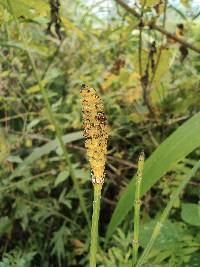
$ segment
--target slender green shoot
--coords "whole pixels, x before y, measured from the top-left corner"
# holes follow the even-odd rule
[[[92,222],[91,233],[91,237],[90,256],[90,267],[96,267],[96,257],[98,245],[98,228],[99,216],[100,208],[101,194],[102,184],[94,184],[94,194],[93,209]]]
[[[19,24],[17,18],[16,18],[12,8],[12,5],[10,0],[8,0],[8,2],[11,12],[13,16],[19,33],[21,37],[22,41],[27,49],[25,49],[26,52],[33,70],[33,73],[35,78],[37,82],[42,95],[51,124],[54,126],[57,138],[61,148],[63,152],[64,157],[67,163],[69,170],[74,186],[75,190],[80,201],[80,205],[82,209],[84,215],[89,227],[90,227],[90,221],[85,202],[77,179],[76,178],[72,163],[69,156],[68,151],[62,138],[62,132],[60,126],[55,117],[50,104],[48,96],[48,93],[45,87],[42,85],[40,76],[39,76],[35,63],[31,54],[28,49],[28,46],[26,40],[23,35],[23,34],[20,30]]]
[[[62,138],[62,133],[59,125],[56,120],[54,115],[48,98],[48,94],[45,88],[42,84],[40,79],[33,59],[32,56],[28,50],[27,49],[27,54],[29,58],[31,65],[33,69],[34,75],[39,87],[43,97],[45,104],[49,117],[50,120],[55,129],[56,135],[59,142],[68,166],[71,178],[72,178],[76,192],[79,198],[81,207],[86,219],[89,227],[90,225],[90,221],[85,202],[80,188],[77,180],[75,174],[67,149]]]
[[[143,174],[144,162],[145,156],[143,151],[142,151],[139,157],[138,164],[138,169],[136,177],[136,188],[135,192],[134,209],[134,227],[132,247],[133,251],[132,252],[132,263],[133,267],[134,267],[137,261],[138,256],[139,238],[139,230],[140,212],[140,207],[141,203],[140,198],[140,192],[141,182]]]
[[[169,201],[162,214],[159,221],[157,222],[152,234],[152,235],[147,245],[137,263],[136,267],[141,267],[146,261],[150,251],[153,246],[156,239],[160,232],[163,225],[169,214],[171,209],[172,209],[174,203],[178,197],[179,195],[190,180],[195,174],[200,167],[200,161],[198,161],[192,169],[189,175],[185,177],[185,178],[180,184],[174,191],[171,196]]]

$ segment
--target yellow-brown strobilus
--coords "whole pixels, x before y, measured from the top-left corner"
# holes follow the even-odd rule
[[[103,102],[94,89],[87,86],[84,83],[81,87],[82,105],[83,120],[84,136],[86,140],[85,145],[91,168],[92,172],[92,182],[95,184],[103,184],[104,178],[104,172],[106,160],[107,147],[108,133],[108,124],[106,116],[104,112]]]

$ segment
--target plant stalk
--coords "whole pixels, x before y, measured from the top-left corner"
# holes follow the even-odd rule
[[[138,162],[138,169],[136,179],[136,188],[135,192],[134,209],[134,229],[133,238],[132,262],[132,266],[134,267],[137,261],[138,256],[139,238],[139,230],[140,212],[140,207],[141,203],[140,198],[140,192],[141,182],[143,174],[144,162],[144,152],[141,152]]]
[[[89,266],[92,267],[96,267],[96,258],[98,243],[98,224],[99,220],[100,204],[101,196],[102,184],[94,184],[94,193],[93,210],[92,219],[91,236],[90,255],[90,262]]]
[[[62,136],[62,132],[59,125],[56,120],[53,113],[48,97],[48,94],[46,90],[43,86],[41,82],[41,78],[40,78],[34,61],[31,54],[28,50],[28,47],[26,50],[27,54],[33,70],[34,75],[39,87],[43,97],[47,111],[50,120],[55,129],[56,135],[59,143],[63,152],[63,154],[65,158],[68,165],[69,170],[75,189],[80,201],[80,205],[84,214],[84,215],[90,229],[90,221],[85,202],[80,188],[77,180],[75,174],[69,155],[66,147],[63,141]],[[6,0],[8,1],[8,5],[13,16],[17,27],[18,32],[20,35],[25,46],[26,48],[27,46],[26,41],[26,40],[23,35],[23,34],[20,30],[19,24],[14,12],[13,11],[12,5],[10,0]]]
[[[49,117],[49,118],[55,129],[57,138],[58,138],[58,142],[59,142],[65,158],[68,165],[69,170],[72,180],[74,184],[75,189],[80,201],[80,205],[84,214],[84,215],[89,227],[90,227],[90,221],[89,217],[85,203],[82,193],[75,175],[69,155],[66,147],[63,141],[62,137],[62,133],[58,123],[57,122],[54,116],[48,97],[48,94],[46,90],[43,86],[40,79],[33,59],[29,51],[27,49],[27,54],[29,58],[30,62],[32,66],[33,71],[35,78],[37,81],[44,100],[45,104]]]
[[[169,201],[162,214],[159,221],[157,222],[150,239],[139,260],[136,266],[137,267],[141,267],[146,261],[150,251],[156,239],[160,232],[163,225],[169,214],[171,209],[172,209],[174,203],[178,197],[179,195],[190,180],[195,174],[200,167],[200,161],[198,161],[194,166],[191,171],[189,175],[187,176],[186,177],[174,191],[171,196]]]

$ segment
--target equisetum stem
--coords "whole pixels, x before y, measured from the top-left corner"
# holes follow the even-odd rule
[[[98,224],[99,218],[100,206],[101,194],[102,184],[94,184],[94,193],[93,210],[92,219],[91,236],[90,255],[90,267],[96,267],[96,258],[98,243]]]
[[[134,225],[133,242],[132,263],[133,267],[134,267],[137,261],[138,254],[139,240],[139,229],[140,211],[140,207],[141,203],[140,198],[140,192],[141,182],[143,174],[144,162],[144,152],[142,152],[139,157],[138,164],[138,169],[136,179],[136,188],[135,192],[134,209]]]
[[[159,234],[162,227],[169,214],[169,213],[172,208],[174,203],[179,195],[190,180],[195,174],[200,167],[200,161],[198,161],[194,166],[191,171],[189,175],[187,176],[186,177],[174,191],[171,196],[169,201],[162,214],[159,221],[157,222],[150,239],[139,260],[136,266],[136,267],[140,267],[145,263],[151,249],[156,239]]]

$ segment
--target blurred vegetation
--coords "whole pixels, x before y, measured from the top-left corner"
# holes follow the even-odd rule
[[[167,7],[164,1],[126,1],[138,12],[144,15],[139,20],[114,1],[60,1],[34,0],[0,0],[0,252],[1,258],[0,267],[8,267],[87,266],[90,237],[89,230],[67,165],[58,142],[55,127],[51,121],[28,55],[32,56],[39,79],[47,91],[52,110],[64,136],[64,140],[74,172],[86,204],[87,210],[90,215],[92,207],[92,195],[89,164],[86,157],[82,135],[82,127],[81,108],[79,92],[81,84],[85,83],[95,88],[104,100],[110,127],[109,146],[105,184],[102,199],[100,222],[100,237],[101,248],[105,243],[105,234],[115,208],[136,170],[138,155],[143,148],[147,158],[158,148],[163,141],[200,110],[200,53],[178,42],[167,37],[149,25],[159,25],[182,40],[186,40],[195,47],[200,48],[200,9],[197,1],[167,1]],[[199,209],[199,173],[197,173],[175,204],[170,216],[149,256],[149,266],[190,266],[200,266],[199,246],[200,242],[199,228],[200,224]],[[199,144],[170,168],[151,188],[144,196],[141,214],[141,252],[148,240],[156,220],[165,206],[172,192],[189,172],[200,156],[200,141],[197,137]],[[131,266],[132,212],[127,212],[126,219],[115,229],[104,250],[98,252],[98,263],[100,267]],[[191,128],[200,127],[198,119]],[[172,147],[176,154],[176,143],[171,143]],[[185,141],[185,147],[190,140],[189,136]]]

